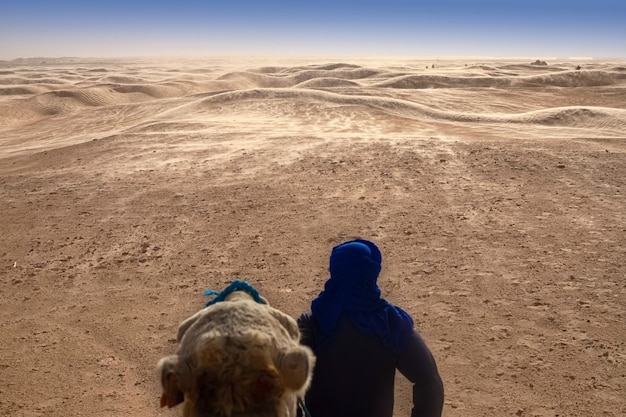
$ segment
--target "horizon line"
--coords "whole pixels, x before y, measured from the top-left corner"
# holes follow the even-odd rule
[[[61,60],[65,59],[78,60],[111,60],[134,59],[195,59],[218,58],[274,58],[278,59],[293,58],[336,58],[381,59],[474,59],[500,59],[523,60],[555,60],[559,59],[584,61],[585,60],[619,60],[626,59],[626,57],[610,56],[604,57],[582,56],[547,56],[539,55],[535,56],[525,55],[516,56],[512,55],[406,55],[361,54],[229,54],[217,54],[169,55],[165,54],[163,55],[136,55],[86,56],[74,55],[52,56],[27,56],[12,58],[0,58],[0,62],[7,62],[41,60]]]

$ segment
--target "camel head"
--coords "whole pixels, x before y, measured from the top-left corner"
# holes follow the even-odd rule
[[[260,303],[244,292],[234,291],[222,301],[208,306],[180,324],[178,335],[178,347],[175,354],[162,358],[158,365],[163,390],[161,406],[173,407],[183,402],[183,417],[292,417],[296,415],[297,398],[303,396],[309,384],[314,364],[314,357],[310,349],[299,344],[300,333],[294,319],[269,305],[264,299]]]

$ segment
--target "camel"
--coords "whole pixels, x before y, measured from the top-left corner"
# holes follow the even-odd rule
[[[299,403],[310,383],[315,358],[310,348],[300,345],[300,334],[296,321],[288,315],[273,307],[244,281],[235,280],[211,303],[180,324],[177,337],[178,346],[175,354],[162,358],[157,365],[162,387],[161,407],[171,408],[183,402],[183,417],[295,417]]]

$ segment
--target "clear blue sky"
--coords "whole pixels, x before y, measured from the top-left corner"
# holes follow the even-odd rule
[[[174,0],[43,1],[7,0],[0,5],[0,59],[40,56],[52,57],[67,56],[97,57],[187,55],[363,55],[440,56],[607,57],[626,58],[626,0],[384,0],[378,1],[360,0],[336,1],[318,0],[253,1],[233,0],[206,1]]]

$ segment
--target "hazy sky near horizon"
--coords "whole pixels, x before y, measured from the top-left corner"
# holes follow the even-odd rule
[[[267,1],[260,0],[202,1],[120,0],[98,1],[34,1],[7,2],[0,7],[0,59],[41,56],[58,57],[202,56],[211,55],[345,55],[436,56],[568,57],[626,58],[626,0],[391,0],[371,1],[367,0]]]

